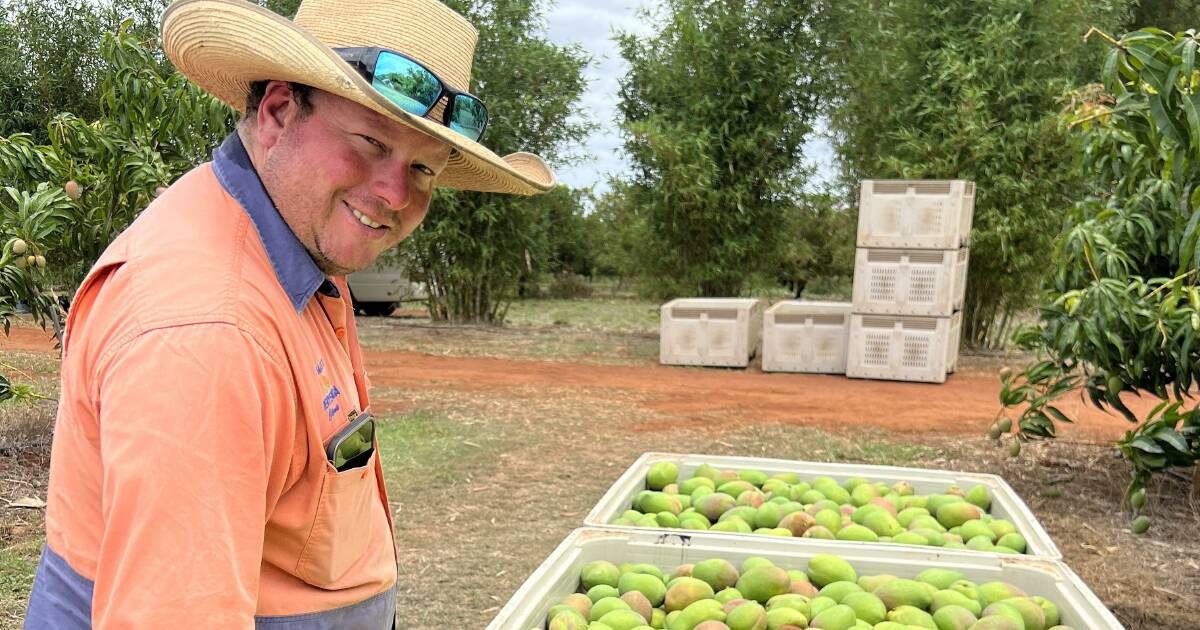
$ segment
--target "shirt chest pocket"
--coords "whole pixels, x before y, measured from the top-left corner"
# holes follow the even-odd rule
[[[295,567],[295,574],[307,583],[324,588],[338,588],[338,582],[357,564],[366,561],[364,554],[376,533],[373,528],[380,526],[373,513],[379,509],[375,461],[377,454],[373,449],[364,465],[340,472],[326,461],[318,500],[312,522]]]

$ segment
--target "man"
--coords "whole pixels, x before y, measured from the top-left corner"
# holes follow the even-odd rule
[[[394,625],[397,561],[388,504],[368,410],[368,390],[344,278],[411,233],[424,217],[435,185],[531,195],[551,188],[555,178],[539,157],[523,153],[500,158],[476,142],[486,126],[486,108],[467,92],[476,33],[470,24],[435,0],[305,0],[293,23],[241,0],[181,0],[167,9],[162,25],[164,49],[176,67],[200,86],[246,114],[213,158],[173,184],[106,250],[76,294],[64,339],[60,406],[54,441],[47,512],[47,540],[31,596],[25,628],[195,628],[382,629]]]

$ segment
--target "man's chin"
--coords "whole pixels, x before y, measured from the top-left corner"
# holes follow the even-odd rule
[[[320,270],[327,276],[345,276],[355,272],[361,271],[369,267],[376,259],[372,259],[364,263],[354,264],[343,262],[336,262],[324,256],[314,256],[314,261]]]

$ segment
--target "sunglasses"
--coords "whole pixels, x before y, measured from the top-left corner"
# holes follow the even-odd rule
[[[443,125],[475,141],[479,141],[485,130],[488,120],[487,110],[482,101],[473,95],[451,88],[423,64],[399,52],[377,47],[348,47],[332,49],[344,60],[356,69],[376,90],[405,111],[424,118],[444,96],[449,98],[443,114]]]

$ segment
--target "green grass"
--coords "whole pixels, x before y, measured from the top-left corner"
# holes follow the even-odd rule
[[[20,628],[27,605],[44,539],[39,537],[35,540],[30,540],[0,548],[0,628]]]
[[[574,300],[558,299],[531,299],[515,301],[509,309],[506,325],[513,327],[535,327],[560,326],[610,332],[656,332],[659,325],[659,303],[645,300],[618,298],[591,298]]]
[[[465,467],[470,468],[480,460],[485,460],[507,445],[507,436],[481,418],[466,417],[442,411],[416,410],[397,416],[383,418],[377,428],[382,462],[389,485],[389,492],[409,493],[415,489],[438,487],[446,488],[471,481],[459,472]]]

